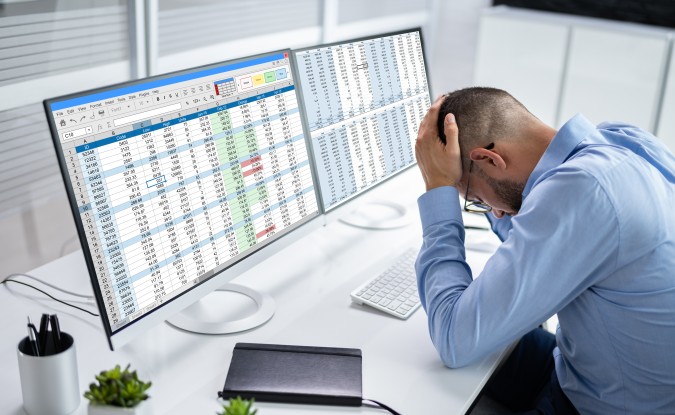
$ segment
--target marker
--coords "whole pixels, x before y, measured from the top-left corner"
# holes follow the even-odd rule
[[[41,317],[39,330],[38,337],[38,344],[39,348],[43,353],[46,351],[48,334],[49,314],[43,313]]]
[[[54,354],[61,353],[61,335],[60,328],[57,315],[53,313],[50,317],[52,336],[54,343]]]
[[[35,332],[36,331],[35,327],[32,323],[30,317],[28,317],[28,323],[27,327],[28,331],[29,344],[31,351],[32,355],[35,356],[39,357],[40,353],[36,339]]]

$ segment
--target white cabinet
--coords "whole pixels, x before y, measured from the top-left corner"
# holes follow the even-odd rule
[[[572,30],[567,68],[559,113],[558,124],[562,124],[579,111],[595,124],[605,121],[621,121],[639,126],[654,133],[669,38],[666,30],[646,28],[639,31],[630,25],[616,23],[599,28],[574,26]]]
[[[668,52],[674,32],[670,29],[559,14],[502,7],[485,9],[482,14],[474,81],[476,86],[494,86],[509,91],[543,121],[557,128],[579,111],[595,123],[606,121],[621,121],[634,124],[647,130],[656,132],[670,144],[671,148],[675,147],[675,60],[670,65],[670,73],[666,74]],[[665,82],[669,83],[660,107]]]
[[[675,53],[671,53],[671,57],[667,79],[663,96],[663,101],[657,129],[657,136],[664,140],[667,146],[675,153]]]
[[[529,110],[543,121],[551,125],[555,124],[559,92],[563,74],[566,47],[569,28],[563,25],[556,25],[527,18],[514,19],[500,14],[485,14],[481,20],[474,82],[475,86],[490,86],[506,90],[523,103]]]

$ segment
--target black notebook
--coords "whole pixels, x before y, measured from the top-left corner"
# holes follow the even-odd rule
[[[362,402],[362,359],[361,350],[355,349],[245,343],[236,343],[223,390],[219,395],[225,399],[233,398],[239,396],[246,399],[253,398],[258,401],[352,406],[360,406]]]

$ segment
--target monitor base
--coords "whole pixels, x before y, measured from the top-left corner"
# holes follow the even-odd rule
[[[263,293],[241,285],[228,283],[203,298],[165,321],[173,326],[186,331],[202,334],[224,334],[235,333],[255,328],[265,323],[271,319],[275,311],[275,301],[269,294]],[[244,310],[249,312],[253,307],[253,313],[240,318],[231,314]]]
[[[345,217],[339,219],[340,222],[354,227],[372,230],[381,230],[394,229],[404,227],[410,224],[411,219],[405,206],[397,203],[386,201],[375,200],[362,205]]]

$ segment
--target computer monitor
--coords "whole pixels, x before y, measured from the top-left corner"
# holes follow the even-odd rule
[[[311,230],[306,224],[320,214],[296,92],[289,49],[51,99],[44,103],[58,157],[104,327],[111,350],[191,304]],[[169,321],[188,330],[211,333],[232,329],[187,317]],[[261,324],[274,313],[268,302],[262,317],[235,326],[233,330],[243,330],[247,324]],[[258,301],[263,301],[254,293],[246,292]]]
[[[329,215],[340,216],[355,225],[378,228],[405,222],[395,220],[382,222],[380,213],[367,217],[356,215],[345,217],[337,208],[376,185],[415,164],[414,143],[419,125],[430,105],[430,93],[420,28],[298,50],[294,51],[301,101],[306,113],[307,130],[310,136],[323,210]],[[405,214],[405,208],[385,201],[383,205],[388,205],[395,210],[394,219]]]

